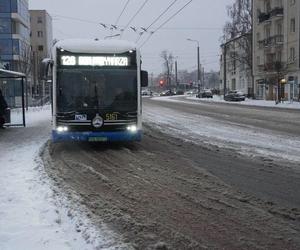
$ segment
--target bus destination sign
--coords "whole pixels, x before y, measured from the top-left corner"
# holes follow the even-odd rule
[[[129,61],[128,57],[107,56],[62,56],[61,59],[61,65],[66,66],[117,66],[121,67],[120,66],[124,67],[129,66]]]

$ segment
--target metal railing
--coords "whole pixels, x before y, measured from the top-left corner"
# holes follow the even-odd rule
[[[282,45],[284,41],[284,36],[282,35],[275,35],[270,37],[269,37],[265,39],[258,41],[259,48],[270,47],[278,45]]]

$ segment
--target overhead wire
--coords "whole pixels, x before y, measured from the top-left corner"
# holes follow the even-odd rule
[[[190,0],[182,7],[169,18],[164,22],[156,29],[150,34],[148,38],[144,41],[140,47],[141,48],[150,40],[153,35],[154,34],[166,24],[176,16],[184,9],[190,4],[194,1],[192,0]]]
[[[126,30],[132,22],[136,17],[142,10],[148,2],[150,0],[145,0],[138,10],[137,11],[131,18],[127,24],[125,26],[123,31],[122,32],[120,37],[122,37],[122,36]]]
[[[131,0],[127,0],[127,1],[124,6],[122,10],[115,23],[116,26],[119,22],[127,7],[130,1]]]
[[[161,30],[220,30],[223,28],[211,27],[164,27],[166,28],[161,28]],[[53,14],[53,18],[55,22],[56,21],[60,19],[55,20],[55,17],[59,17],[60,18],[72,20],[81,22],[93,24],[99,24],[99,21],[85,19],[73,17],[61,15],[55,14]],[[119,25],[120,28],[124,28],[126,26],[122,25]],[[111,26],[111,24],[105,23],[105,25],[110,26]]]
[[[169,5],[155,20],[146,28],[147,32],[157,21],[159,21],[162,16],[167,12],[168,12],[168,10],[179,0],[175,0],[170,4]],[[143,34],[143,32],[138,38],[136,41],[136,43],[140,40]]]

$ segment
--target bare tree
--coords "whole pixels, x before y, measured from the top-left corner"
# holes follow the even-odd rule
[[[31,46],[28,44],[24,43],[22,47],[21,45],[20,52],[20,57],[18,62],[17,63],[17,70],[25,74],[27,78],[25,85],[26,104],[26,108],[28,111],[28,106],[30,105],[29,100],[29,96],[32,96],[32,89],[31,82],[32,72],[33,58],[31,50]],[[30,81],[27,80],[31,79],[30,80]]]
[[[174,68],[174,57],[172,53],[166,50],[165,50],[161,52],[161,55],[160,55],[163,60],[164,69],[164,73],[166,77],[167,81],[167,85],[169,88],[172,84],[172,79]]]
[[[26,44],[23,45],[20,51],[20,59],[17,64],[18,65],[17,67],[19,71],[23,73],[29,78],[30,78],[32,71],[33,58],[30,45]]]
[[[252,62],[253,58],[252,53],[252,33],[246,33],[242,35],[241,35],[235,39],[234,38],[234,42],[232,42],[232,46],[231,50],[235,52],[233,52],[228,55],[231,62],[235,62],[237,64],[236,67],[238,67],[241,65],[245,65],[248,70],[252,68]]]
[[[225,25],[223,29],[223,42],[233,38],[238,37],[244,34],[248,33],[252,31],[252,1],[250,0],[235,0],[235,2],[231,5],[227,6],[227,12],[228,16],[230,19]]]
[[[244,64],[248,66],[248,68],[252,68],[252,0],[236,0],[232,5],[227,6],[227,12],[230,19],[225,25],[223,29],[223,36],[222,38],[224,43],[230,40],[237,38],[235,41],[240,49],[240,53],[231,55],[231,59],[237,61],[241,64]]]
[[[252,77],[252,69],[253,57],[252,53],[253,49],[252,36],[252,0],[235,0],[233,4],[227,7],[227,11],[229,20],[225,25],[223,29],[223,35],[222,39],[223,43],[223,50],[230,50],[230,53],[223,52],[226,54],[234,68],[239,68],[248,71],[250,76]],[[252,86],[252,90],[253,92],[254,86]],[[254,84],[253,79],[252,80],[252,84]]]

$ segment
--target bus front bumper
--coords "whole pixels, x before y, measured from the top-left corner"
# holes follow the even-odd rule
[[[142,135],[142,131],[130,132],[131,131],[115,132],[59,132],[55,130],[52,130],[52,138],[54,142],[73,141],[78,141],[99,142],[118,142],[141,141]]]

